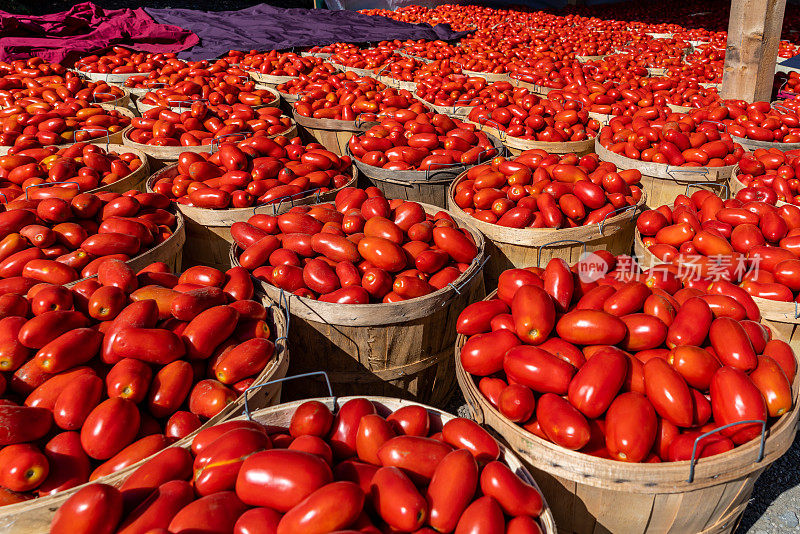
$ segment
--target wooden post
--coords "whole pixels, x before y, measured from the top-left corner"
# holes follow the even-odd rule
[[[723,98],[740,99],[750,101],[769,100],[773,83],[778,49],[785,8],[786,0],[732,0],[722,87],[721,94]]]

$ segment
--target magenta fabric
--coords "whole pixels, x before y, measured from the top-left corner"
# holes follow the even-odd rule
[[[84,55],[101,51],[115,45],[122,45],[132,49],[150,52],[177,52],[193,46],[199,42],[198,36],[188,30],[175,26],[158,23],[142,9],[128,9],[106,10],[90,2],[74,5],[69,11],[39,16],[23,16],[0,11],[0,62],[38,56],[49,62],[59,62],[69,64]]]

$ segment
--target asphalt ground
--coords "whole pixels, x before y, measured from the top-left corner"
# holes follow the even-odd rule
[[[800,433],[792,446],[786,454],[763,473],[756,483],[752,498],[744,514],[736,534],[766,534],[800,532]]]

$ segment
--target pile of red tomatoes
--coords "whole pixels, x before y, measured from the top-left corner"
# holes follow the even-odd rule
[[[800,287],[800,208],[786,203],[778,207],[759,200],[743,201],[737,198],[724,200],[707,191],[694,193],[691,198],[681,195],[673,204],[644,212],[637,221],[637,228],[648,251],[659,260],[674,266],[674,270],[683,280],[684,285],[701,288],[714,280],[728,280],[738,284],[752,296],[779,301],[795,301]]]
[[[6,292],[0,298],[0,367],[3,371],[0,413],[5,421],[0,456],[0,484],[4,503],[51,495],[128,467],[191,433],[233,401],[276,356],[266,308],[251,299],[254,287],[245,269],[235,268],[226,273],[207,267],[193,267],[179,276],[170,273],[165,264],[153,264],[138,273],[119,260],[106,260],[99,268],[97,278],[85,280],[71,288],[41,282],[26,292]]]
[[[720,132],[716,124],[705,122],[687,115],[672,113],[663,120],[655,109],[651,108],[649,115],[653,119],[648,121],[646,113],[640,112],[631,117],[624,116],[612,118],[609,125],[603,128],[599,136],[599,142],[610,151],[628,158],[674,166],[718,167],[735,165],[744,153],[743,147],[733,142],[729,134]]]
[[[323,193],[342,187],[352,181],[352,173],[350,157],[340,157],[316,144],[305,145],[288,141],[284,136],[273,140],[259,135],[236,143],[223,143],[216,152],[210,153],[184,152],[180,154],[174,176],[165,176],[154,181],[151,186],[153,191],[163,194],[180,204],[209,209],[245,208],[255,205],[262,205],[294,200],[319,192]]]
[[[255,135],[276,136],[288,131],[292,126],[292,121],[288,116],[284,116],[278,107],[261,107],[256,109],[243,104],[213,106],[197,101],[186,107],[174,109],[169,107],[157,106],[143,112],[142,116],[132,119],[132,130],[126,134],[132,142],[153,146],[175,147],[184,146],[218,145],[229,140],[250,137]]]
[[[107,533],[163,529],[172,532],[262,532],[323,534],[329,532],[362,532],[374,534],[387,530],[402,532],[542,532],[537,520],[544,508],[540,491],[509,468],[494,437],[471,420],[455,418],[445,421],[422,406],[413,404],[388,412],[366,398],[353,398],[343,403],[335,413],[319,401],[304,402],[293,411],[288,426],[265,425],[251,420],[230,421],[201,431],[193,439],[190,448],[171,447],[135,471],[119,489],[102,483],[82,489],[61,506],[50,527],[53,534],[75,534],[75,524],[86,526],[82,532]]]
[[[59,149],[53,146],[37,149],[30,149],[10,155],[0,156],[0,190],[4,204],[24,194],[28,187],[51,183],[67,184],[74,183],[80,191],[86,191],[117,182],[141,167],[144,163],[137,154],[129,152],[117,153],[112,150],[107,152],[102,146],[83,143],[76,143],[68,147]]]
[[[613,164],[599,161],[596,155],[577,156],[573,154],[562,156],[548,154],[542,150],[537,149],[524,152],[514,159],[496,158],[489,164],[477,165],[467,171],[463,180],[457,183],[453,200],[458,207],[479,220],[511,228],[571,228],[582,225],[601,224],[614,214],[633,207],[642,199],[642,191],[638,184],[642,174],[635,169],[618,171]]]
[[[472,234],[459,226],[447,212],[428,213],[419,203],[400,200],[388,200],[374,187],[366,191],[353,188],[345,188],[337,194],[335,202],[316,205],[312,207],[296,206],[280,216],[255,215],[246,223],[235,223],[231,228],[232,236],[241,250],[237,262],[251,272],[255,278],[296,295],[326,302],[345,304],[391,303],[416,298],[435,292],[456,281],[468,269],[479,252]]]
[[[470,165],[490,159],[498,154],[498,150],[485,133],[475,130],[475,126],[442,114],[422,113],[402,109],[391,112],[387,111],[381,112],[384,117],[377,125],[373,126],[362,135],[354,135],[348,143],[348,149],[355,158],[366,165],[392,170],[414,170],[427,171],[450,168],[461,165]]]
[[[524,89],[519,89],[510,97],[501,93],[487,103],[474,106],[467,117],[471,122],[499,130],[509,136],[522,139],[550,142],[580,141],[595,137],[600,127],[600,122],[589,117],[588,112],[579,102],[572,100],[559,101],[547,99],[531,93]]]
[[[589,455],[626,462],[670,462],[691,459],[696,438],[710,430],[733,423],[752,420],[773,420],[792,409],[792,385],[797,367],[793,350],[783,341],[772,339],[769,329],[758,323],[759,309],[748,295],[732,297],[725,287],[704,291],[682,288],[678,279],[654,270],[640,274],[621,267],[624,263],[607,253],[596,253],[609,266],[609,274],[590,283],[579,276],[580,264],[571,267],[560,259],[551,260],[545,268],[512,269],[501,274],[496,297],[468,306],[458,319],[458,332],[468,337],[460,348],[460,364],[476,380],[479,391],[504,416],[540,438]],[[694,457],[701,458],[728,451],[761,436],[761,424],[744,423],[700,439]]]

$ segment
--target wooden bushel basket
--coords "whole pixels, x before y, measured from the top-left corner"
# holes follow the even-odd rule
[[[647,195],[648,206],[653,208],[666,204],[671,204],[679,194],[684,194],[688,188],[693,187],[728,191],[728,182],[736,165],[717,167],[678,167],[665,164],[635,160],[615,153],[602,146],[598,137],[595,143],[594,151],[598,154],[602,161],[608,161],[615,164],[618,169],[638,169],[642,175],[641,184]]]
[[[744,183],[740,181],[738,177],[740,169],[737,164],[733,171],[729,182],[730,196],[732,198],[734,198],[738,192],[746,188],[747,187]],[[779,207],[783,203],[779,200],[775,205]]]
[[[800,305],[795,302],[776,301],[758,297],[752,297],[761,312],[762,322],[771,328],[778,338],[788,342],[796,354],[800,354]],[[634,253],[640,261],[640,265],[643,269],[666,263],[660,260],[645,247],[640,233],[637,228],[635,232],[634,245]]]
[[[434,60],[426,58],[420,56],[416,56],[408,53],[396,50],[395,50],[394,54],[409,58],[418,60],[425,63],[432,63]]]
[[[424,100],[419,100],[426,106],[437,113],[438,113],[462,120],[466,119],[465,118],[474,107],[475,106],[444,106],[432,104],[431,102]]]
[[[122,139],[122,143],[127,146],[138,150],[145,153],[155,160],[162,169],[164,164],[170,164],[178,160],[182,152],[209,153],[214,151],[214,147],[219,147],[218,142],[225,143],[224,139],[227,137],[235,141],[244,140],[253,134],[246,132],[228,134],[219,138],[212,138],[212,144],[205,144],[197,146],[158,146],[135,142],[130,139],[128,130],[125,134]],[[297,136],[297,125],[293,122],[291,127],[286,131],[268,137],[272,139],[279,136],[284,136],[290,138]]]
[[[319,119],[304,116],[298,113],[293,108],[293,116],[297,124],[317,142],[321,144],[328,150],[340,156],[345,155],[348,141],[355,134],[364,132],[378,122],[347,121],[332,119]]]
[[[338,71],[343,72],[351,72],[355,73],[358,77],[369,77],[374,78],[375,74],[372,69],[367,69],[352,67],[347,66],[329,61],[328,63],[335,67]]]
[[[103,108],[108,109],[112,109],[123,108],[128,109],[131,102],[131,96],[130,92],[127,88],[121,87],[120,88],[125,94],[121,97],[115,100],[107,102],[96,102],[96,104]]]
[[[611,120],[616,116],[612,114],[599,113],[588,111],[589,118],[597,120],[603,126],[608,125]]]
[[[281,97],[282,101],[290,104],[295,102],[300,99],[303,93],[297,94],[293,94],[281,92],[276,89],[276,91]]]
[[[90,144],[118,144],[123,143],[123,138],[132,128],[132,124],[118,131],[111,133],[104,129],[92,127],[75,129],[74,132],[87,131],[106,131],[106,135],[85,141]],[[130,118],[134,118],[136,116],[133,111],[123,107],[114,107],[113,110]],[[0,156],[7,154],[11,146],[4,145],[0,145]],[[74,141],[65,144],[53,145],[58,149],[67,148],[73,145]]]
[[[280,107],[285,114],[289,116],[293,116],[293,104],[299,100],[304,93],[294,94],[285,93],[278,91],[276,88],[275,91],[281,96]]]
[[[738,163],[734,168],[731,178],[729,182],[730,188],[730,198],[734,198],[740,191],[748,187],[738,178],[740,171]],[[778,200],[774,203],[776,207],[780,207],[786,204],[792,204],[784,201]]]
[[[464,172],[470,166],[460,164],[429,171],[409,170],[405,171],[389,170],[365,164],[351,154],[347,146],[347,153],[352,159],[355,166],[360,170],[362,181],[366,186],[374,186],[379,188],[387,198],[401,198],[406,200],[430,204],[448,210],[448,188],[455,178]],[[490,140],[499,153],[503,153],[503,146],[496,138],[489,136]]]
[[[135,107],[135,100],[137,100],[152,90],[152,88],[147,88],[125,87],[133,98],[134,102]]]
[[[535,149],[541,149],[551,154],[565,154],[574,153],[580,156],[587,154],[593,151],[594,147],[594,139],[589,139],[578,141],[552,142],[548,142],[524,139],[507,135],[505,131],[489,126],[484,122],[483,124],[466,118],[465,122],[473,124],[480,130],[499,139],[503,145],[507,147],[510,153],[515,156],[520,154],[525,151]]]
[[[485,256],[483,238],[470,222],[455,214],[451,214],[460,226],[469,230],[478,246],[478,254],[468,269],[453,284],[428,295],[392,304],[345,305],[321,302],[285,293],[275,286],[255,280],[257,296],[274,302],[286,298],[292,317],[289,340],[293,353],[289,374],[301,374],[322,369],[327,373],[336,391],[346,394],[378,394],[415,400],[442,407],[456,389],[452,353],[457,317],[465,307],[485,294],[481,271]],[[323,395],[328,391],[320,380],[306,379],[293,382],[283,393],[290,399]],[[240,251],[235,245],[231,247],[231,264],[237,266]],[[424,209],[431,214],[438,212],[439,208],[423,204]]]
[[[378,81],[390,87],[402,90],[407,90],[411,92],[415,92],[417,88],[417,83],[413,81],[408,81],[398,80],[390,76],[380,75],[374,75]]]
[[[634,254],[639,261],[640,266],[644,269],[649,269],[654,266],[667,263],[660,260],[646,248],[643,242],[641,234],[638,229],[634,229]]]
[[[710,41],[695,40],[687,40],[688,44],[694,49],[701,47],[699,46],[708,45]]]
[[[387,198],[399,198],[411,201],[419,202],[423,201],[446,210],[447,202],[447,191],[454,178],[464,170],[464,166],[459,166],[452,169],[442,169],[427,173],[423,171],[393,171],[367,165],[354,158],[354,164],[362,171],[361,176],[364,187],[374,186],[379,188]],[[420,175],[422,179],[397,179],[400,174],[405,175],[409,174]]]
[[[494,287],[501,273],[509,268],[521,268],[546,264],[551,258],[562,258],[571,264],[577,262],[583,253],[601,250],[606,250],[616,255],[629,253],[633,237],[635,215],[644,207],[646,200],[645,192],[637,205],[619,210],[600,224],[561,229],[509,228],[485,222],[470,216],[457,205],[454,199],[457,185],[467,177],[465,172],[451,183],[448,193],[448,210],[452,213],[466,219],[486,237],[487,254],[489,258],[484,274],[487,287]]]
[[[230,268],[230,247],[233,242],[230,229],[231,225],[237,222],[245,222],[255,214],[276,215],[287,211],[294,206],[332,200],[341,188],[318,194],[312,192],[299,194],[278,203],[244,208],[234,208],[223,210],[206,209],[175,203],[186,223],[186,242],[183,255],[184,266],[205,265],[224,271]],[[146,192],[152,192],[152,186],[159,178],[172,178],[178,174],[177,163],[160,170],[149,177],[146,183]],[[358,178],[358,168],[353,167],[353,177],[342,188],[355,185]]]
[[[45,534],[49,532],[51,521],[56,511],[69,497],[88,484],[84,484],[53,495],[6,506],[0,507],[0,532],[7,534]],[[286,334],[288,329],[288,315],[276,305],[265,304],[270,312],[276,339],[275,356],[255,379],[254,386],[259,385],[285,377],[288,368],[289,356]],[[197,430],[172,445],[188,448],[198,432],[243,414],[245,410],[245,398],[243,394],[206,422]],[[282,382],[262,387],[248,395],[247,405],[252,409],[261,409],[280,404]],[[104,483],[119,487],[139,467],[155,456],[155,454],[126,468],[98,479],[91,483]]]
[[[329,53],[309,52],[300,52],[301,57],[316,57],[322,59],[327,59],[333,55],[333,54]]]
[[[276,86],[290,81],[297,78],[296,76],[285,76],[265,74],[255,71],[249,70],[251,71],[246,71],[250,78],[257,83],[269,86],[273,89]]]
[[[666,76],[669,72],[667,68],[657,67],[647,67],[648,77],[661,77]]]
[[[670,110],[676,113],[688,113],[696,108],[668,103],[667,106]]]
[[[796,353],[800,353],[800,309],[797,302],[787,302],[770,300],[758,297],[753,297],[762,315],[762,322],[769,326],[778,337],[788,343]]]
[[[670,32],[666,33],[651,33],[653,32],[645,34],[654,39],[670,39],[672,38],[674,34]]]
[[[592,61],[598,61],[603,59],[613,54],[603,54],[601,55],[576,55],[574,59],[580,63],[586,63]]]
[[[508,73],[494,73],[478,71],[474,71],[466,70],[462,69],[462,74],[471,77],[477,77],[484,78],[489,84],[500,81],[510,81],[510,77]]]
[[[793,383],[794,409],[781,417],[766,430],[764,442],[758,438],[725,453],[697,460],[654,464],[634,464],[599,458],[566,449],[535,436],[506,418],[483,397],[471,375],[464,370],[459,355],[467,336],[459,335],[455,347],[456,372],[459,384],[476,421],[494,429],[523,460],[533,473],[552,509],[560,533],[594,534],[611,532],[620,534],[683,533],[723,534],[733,532],[749,501],[756,480],[765,469],[784,454],[792,444],[798,427],[798,390],[800,374]]]
[[[62,495],[50,498],[48,505],[41,505],[34,508],[32,504],[29,513],[15,510],[14,514],[0,515],[0,530],[8,534],[47,534],[53,517],[57,509],[74,491],[70,489]],[[253,420],[267,427],[288,427],[292,416],[298,407],[308,400],[303,400],[279,404],[275,397],[270,404],[252,402],[256,395],[252,395],[247,403],[248,409],[246,414],[240,416],[241,410],[236,415],[214,421],[214,425],[233,420]],[[358,397],[324,397],[311,399],[325,404],[330,410],[335,412],[345,403],[356,398],[365,398],[372,402],[380,415],[384,416],[405,406],[418,405],[427,409],[432,428],[438,429],[456,416],[432,407],[394,398],[375,396],[360,396]],[[500,443],[500,460],[507,465],[525,482],[541,490],[534,478],[520,459],[514,452]],[[543,499],[543,510],[537,520],[544,534],[557,534],[556,527],[552,512],[547,502]],[[99,480],[119,488],[143,462],[139,462],[132,467]],[[276,375],[262,383],[273,381],[276,385],[264,386],[271,389],[277,388],[279,398],[281,385],[280,379],[285,377]],[[172,445],[172,447],[189,448],[194,434]],[[287,382],[295,377],[287,377]],[[210,420],[207,426],[213,426]]]

